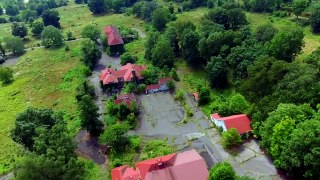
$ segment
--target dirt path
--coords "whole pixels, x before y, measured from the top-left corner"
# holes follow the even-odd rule
[[[131,28],[139,33],[137,34],[142,38],[146,38],[146,34],[140,29],[138,28]]]
[[[0,177],[0,180],[8,180],[13,179],[14,175],[13,172],[10,173]]]

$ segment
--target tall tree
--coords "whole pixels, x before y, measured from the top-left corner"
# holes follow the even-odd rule
[[[290,62],[294,59],[294,57],[298,55],[301,51],[304,46],[304,40],[303,42],[304,35],[303,30],[299,28],[292,28],[290,29],[286,29],[276,34],[273,39],[272,39],[268,48],[270,53],[270,54],[279,59],[281,59]]]
[[[127,146],[129,145],[129,140],[127,135],[126,134],[129,129],[129,127],[127,124],[123,123],[119,124],[117,124],[109,126],[104,132],[101,136],[100,139],[101,143],[104,143],[110,146],[111,146],[112,151],[117,152],[115,153],[120,153],[125,151]]]
[[[147,60],[151,60],[152,58],[152,50],[155,46],[158,41],[159,41],[160,37],[160,33],[158,32],[150,32],[146,41],[145,46],[145,57]]]
[[[168,10],[164,8],[158,8],[153,12],[152,19],[152,23],[155,28],[159,31],[161,31],[165,28],[166,24],[169,20],[169,17],[170,15]]]
[[[309,1],[305,0],[293,0],[292,7],[292,9],[298,20],[299,15],[301,15],[301,14],[309,5]]]
[[[19,23],[13,23],[11,27],[12,29],[12,34],[13,36],[17,36],[21,38],[23,38],[27,35],[28,31],[27,26],[26,28],[25,24]]]
[[[82,34],[82,37],[91,39],[92,41],[97,42],[97,40],[100,36],[100,34],[101,34],[99,29],[96,27],[92,25],[87,25],[82,31],[81,36]]]
[[[57,122],[58,121],[62,121],[62,117],[56,114],[51,110],[47,109],[41,109],[29,108],[23,112],[16,117],[15,127],[12,132],[12,136],[13,140],[19,143],[20,143],[30,150],[33,150],[34,146],[34,138],[38,136],[37,131],[36,133],[36,128],[42,127],[48,130],[52,128]]]
[[[194,31],[190,31],[192,30],[190,29],[183,31],[182,39],[181,48],[183,51],[184,57],[189,64],[194,66],[199,65],[201,64],[200,59],[201,61],[198,48],[199,39],[200,41],[198,33]]]
[[[214,88],[223,88],[227,86],[228,85],[227,74],[227,66],[225,62],[222,58],[223,57],[217,56],[219,57],[212,57],[210,61],[207,65],[206,67],[206,71],[209,81],[211,87]]]
[[[101,52],[98,47],[95,43],[95,42],[89,39],[83,40],[81,50],[83,54],[83,59],[82,59],[87,66],[91,69],[93,69],[96,64],[98,59],[101,58],[102,53]]]
[[[170,43],[166,38],[162,37],[160,39],[152,50],[152,61],[153,65],[160,67],[162,67],[166,66],[170,68],[173,67],[174,61],[174,55],[172,47],[171,48]]]
[[[111,5],[111,1],[101,0],[88,0],[88,6],[90,11],[94,14],[100,14],[105,13],[109,11]],[[109,1],[109,5],[108,3]]]
[[[55,10],[47,10],[43,12],[42,17],[44,25],[45,26],[49,26],[51,25],[57,28],[60,28],[60,24],[59,19],[60,21],[59,12]]]
[[[260,42],[264,43],[269,41],[272,40],[276,33],[278,32],[277,29],[272,26],[272,24],[261,24],[263,25],[259,25],[256,29],[255,33],[256,39]]]
[[[6,5],[5,9],[6,11],[5,10],[6,14],[8,14],[10,16],[15,16],[19,14],[19,9],[17,5],[13,3],[9,3],[11,4]]]
[[[34,36],[38,36],[41,35],[42,32],[44,28],[44,25],[42,21],[34,21],[33,23],[32,21],[31,28],[31,32],[32,32]]]
[[[24,44],[21,38],[12,36],[8,37],[6,37],[4,38],[5,48],[10,51],[15,55],[20,55],[24,53],[25,52],[24,48]]]
[[[96,105],[89,95],[84,95],[79,102],[79,107],[81,122],[81,126],[87,130],[91,135],[95,136],[99,136],[103,131],[104,125],[99,119],[98,107]]]
[[[320,32],[320,3],[318,3],[314,4],[311,8],[311,11],[309,19],[310,21],[311,27],[313,32],[318,33]]]
[[[42,38],[42,42],[45,47],[51,47],[49,46],[57,47],[61,46],[63,43],[63,37],[61,31],[53,26],[50,25],[50,26],[45,27],[41,34]]]

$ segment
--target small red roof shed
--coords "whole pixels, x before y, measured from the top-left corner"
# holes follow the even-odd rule
[[[107,41],[109,46],[116,45],[124,44],[123,40],[117,28],[113,26],[109,25],[104,28],[104,32],[107,37]]]
[[[250,125],[251,121],[248,115],[244,114],[234,115],[226,117],[222,117],[217,113],[211,115],[211,119],[214,119],[219,121],[223,121],[226,128],[228,131],[230,128],[234,128],[237,129],[238,133],[241,134],[242,134],[253,131]]]

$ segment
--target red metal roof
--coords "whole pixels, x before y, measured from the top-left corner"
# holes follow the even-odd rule
[[[244,133],[252,131],[252,129],[250,125],[251,121],[248,115],[244,114],[234,115],[226,117],[222,117],[218,114],[216,113],[211,115],[213,118],[219,120],[224,121],[226,128],[228,131],[231,127],[232,128],[238,129],[237,130],[239,134],[244,134]]]
[[[169,81],[173,79],[170,77],[166,77],[164,78],[160,78],[158,81],[158,82],[160,85],[167,84],[168,80]]]
[[[135,101],[135,97],[134,94],[122,94],[116,97],[118,98],[115,100],[114,101],[115,104],[118,105],[123,103],[127,105],[129,107],[131,107],[132,102]]]
[[[109,84],[118,83],[119,79],[123,79],[124,82],[131,82],[133,77],[133,71],[135,72],[136,76],[139,80],[143,78],[141,74],[142,71],[146,69],[146,66],[143,66],[129,63],[119,69],[121,70],[116,70],[112,68],[107,68],[101,72],[99,79],[102,81],[103,85]]]
[[[105,36],[106,34],[107,38],[108,45],[115,45],[124,44],[123,40],[117,28],[113,26],[109,25],[104,28]]]
[[[205,162],[201,156],[194,150],[187,151],[180,153],[176,153],[147,160],[140,162],[136,163],[136,170],[134,171],[126,166],[123,171],[123,166],[116,168],[112,170],[112,180],[123,180],[119,178],[124,178],[124,174],[133,179],[131,180],[136,180],[136,178],[141,178],[141,180],[207,180],[209,175],[207,167]],[[119,175],[123,175],[120,177],[115,175]],[[139,173],[139,176],[136,174]]]
[[[150,85],[146,86],[145,91],[159,89],[160,88],[160,84],[152,84],[154,85]]]

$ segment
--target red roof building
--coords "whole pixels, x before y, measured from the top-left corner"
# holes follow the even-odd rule
[[[117,28],[113,26],[109,25],[104,28],[104,32],[107,37],[107,42],[109,46],[124,44],[123,40]]]
[[[133,101],[134,103],[136,100],[134,94],[122,94],[116,97],[118,98],[115,100],[114,101],[115,105],[124,104],[125,104],[129,107],[131,107]]]
[[[207,180],[209,176],[207,167],[205,162],[201,156],[194,150],[190,150],[185,152],[172,154],[143,161],[136,163],[136,169],[135,171],[131,168],[125,165],[120,167],[114,168],[111,173],[112,177],[112,180],[124,180],[129,179],[126,177],[132,178],[129,180]]]
[[[251,121],[248,115],[244,114],[234,115],[226,117],[222,117],[217,113],[213,114],[211,116],[211,121],[217,125],[215,126],[222,127],[223,131],[226,131],[230,129],[231,128],[236,128],[239,134],[244,134],[252,131],[252,129],[250,125]]]
[[[194,93],[193,94],[194,98],[197,102],[199,99],[199,94],[200,93],[196,92]]]
[[[142,80],[143,78],[141,74],[142,71],[146,69],[146,66],[137,65],[129,63],[124,66],[121,67],[120,70],[116,70],[112,68],[106,68],[105,71],[104,69],[100,75],[99,79],[100,79],[102,85],[116,84],[121,83],[127,82],[131,82],[135,76],[137,79],[138,80]]]
[[[167,82],[173,79],[170,77],[164,77],[166,78],[162,78],[158,79],[158,84],[154,84],[146,86],[145,91],[146,94],[151,93],[159,92],[160,91],[164,91],[169,89],[167,85]]]

